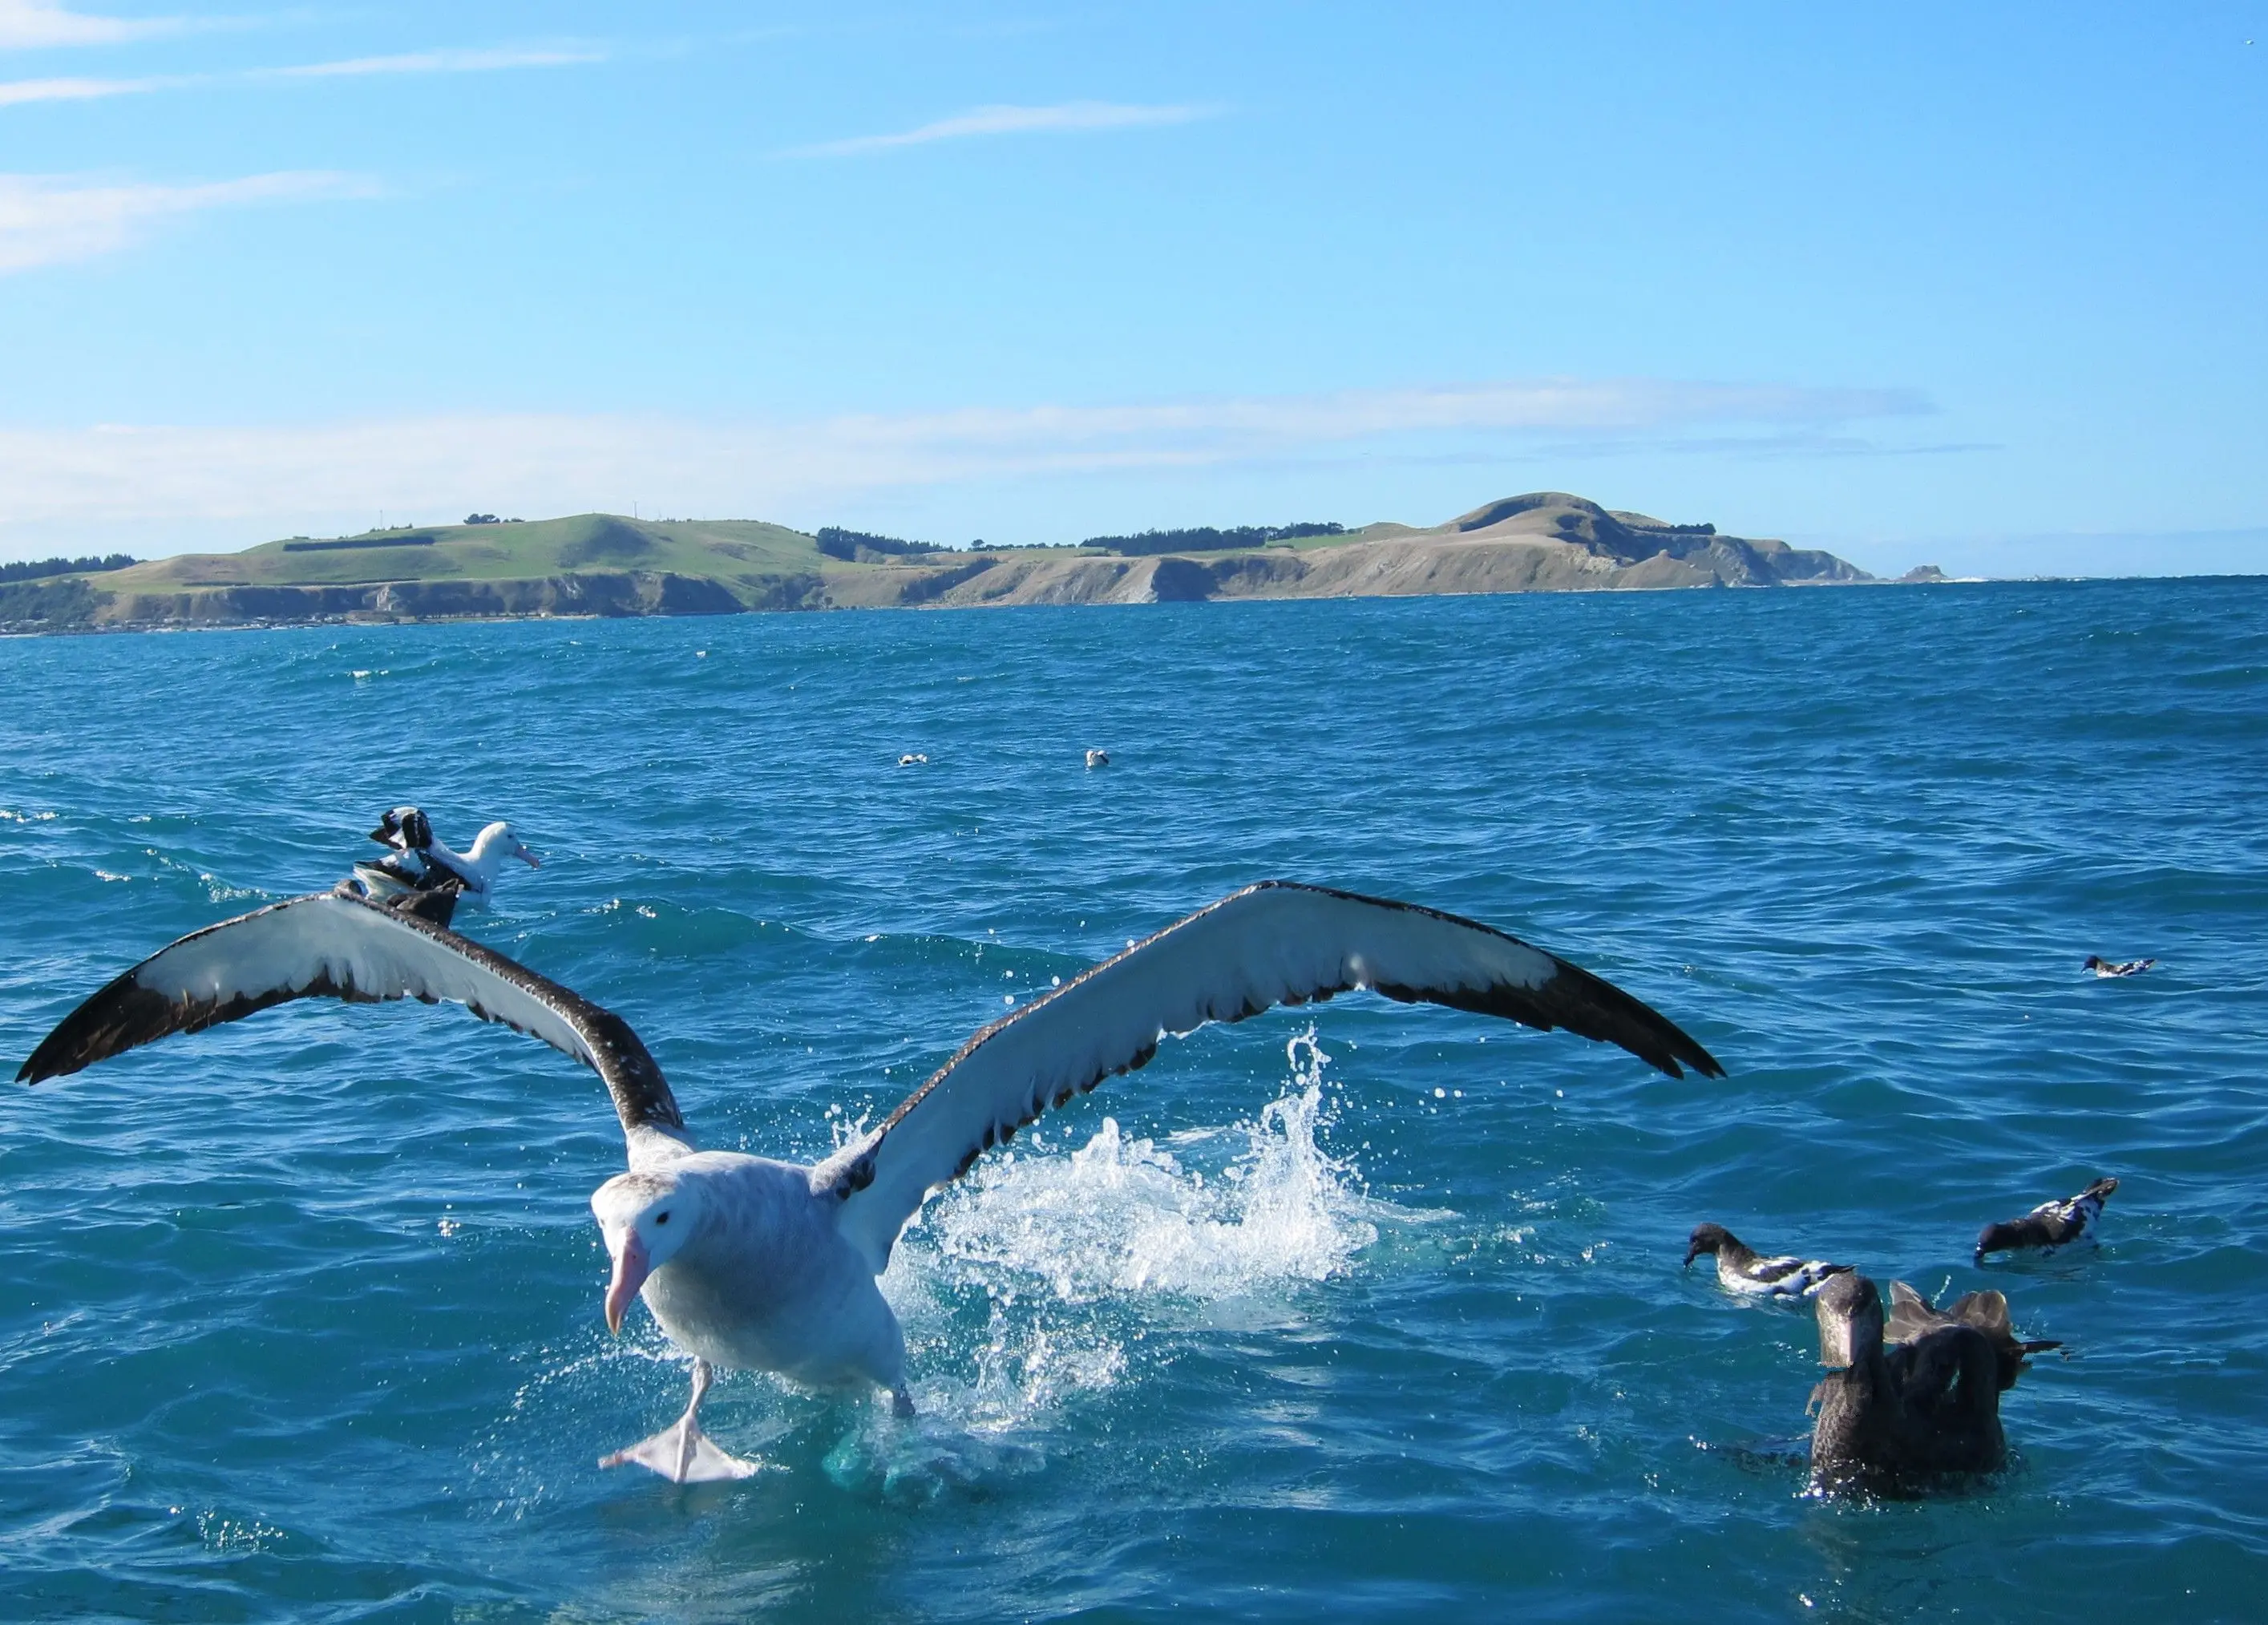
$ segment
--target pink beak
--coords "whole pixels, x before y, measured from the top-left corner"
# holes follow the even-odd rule
[[[541,865],[537,856],[522,847],[518,855],[532,868],[540,869]]]
[[[646,1250],[635,1232],[626,1235],[620,1249],[615,1254],[612,1275],[605,1298],[605,1315],[610,1332],[619,1335],[627,1310],[651,1272]]]

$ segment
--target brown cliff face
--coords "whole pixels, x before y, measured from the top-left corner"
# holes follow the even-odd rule
[[[1870,580],[1866,573],[1826,552],[1790,548],[1782,541],[1719,535],[1708,526],[1672,526],[1638,514],[1609,512],[1584,499],[1558,493],[1539,493],[1494,504],[1428,531],[1381,525],[1326,545],[1120,557],[1086,554],[985,555],[946,567],[903,564],[856,585],[829,580],[837,603],[954,607],[1023,604],[1181,602],[1241,598],[1314,598],[1845,584]]]
[[[98,625],[220,626],[327,620],[387,621],[563,615],[628,616],[735,613],[750,607],[717,581],[668,573],[596,572],[527,579],[421,581],[366,585],[235,585],[167,593],[145,591],[113,594],[92,617]],[[816,576],[801,584],[783,579],[762,607],[793,608],[819,592]]]

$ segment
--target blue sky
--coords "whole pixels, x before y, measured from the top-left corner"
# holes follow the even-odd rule
[[[1440,518],[1532,488],[1837,550],[1878,570],[1932,560],[1958,572],[2268,570],[2267,3],[2166,7],[1698,5],[428,5],[233,9],[0,0],[0,558],[122,548],[146,555],[490,511],[534,517],[588,509],[844,525],[939,540],[1048,541],[1171,524]]]

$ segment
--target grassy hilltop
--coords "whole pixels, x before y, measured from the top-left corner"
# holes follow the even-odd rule
[[[1545,491],[1496,502],[1440,525],[1158,532],[1059,547],[947,550],[843,533],[809,534],[761,521],[637,520],[615,515],[392,529],[330,539],[290,538],[231,554],[191,554],[114,569],[63,573],[49,563],[37,578],[0,583],[0,629],[18,630],[575,614],[625,615],[849,607],[1160,602],[1241,597],[1321,597],[1840,584],[1869,578],[1834,555],[1604,509],[1580,496]]]
[[[759,521],[644,522],[597,513],[538,521],[394,528],[350,537],[270,541],[232,555],[182,555],[105,574],[101,585],[117,591],[163,591],[224,586],[361,585],[439,580],[495,581],[547,577],[574,572],[629,570],[750,581],[815,572],[823,562],[812,536]]]

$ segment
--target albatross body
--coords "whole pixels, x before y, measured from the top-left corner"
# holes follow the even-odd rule
[[[541,860],[519,839],[509,821],[495,821],[482,828],[469,851],[460,855],[435,839],[428,816],[413,805],[388,809],[370,838],[389,847],[391,856],[377,863],[357,863],[354,874],[371,897],[387,902],[402,894],[454,885],[461,894],[485,902],[505,861],[514,857],[540,869]]]
[[[676,1425],[601,1462],[639,1462],[678,1482],[737,1477],[755,1469],[708,1441],[695,1420],[713,1365],[770,1371],[816,1387],[879,1386],[910,1413],[902,1334],[878,1285],[899,1233],[925,1197],[1043,1112],[1151,1060],[1162,1036],[1367,988],[1399,1002],[1448,1005],[1615,1043],[1671,1076],[1723,1074],[1706,1049],[1650,1007],[1587,972],[1484,924],[1407,904],[1274,880],[1248,887],[1157,934],[979,1031],[880,1125],[814,1166],[696,1147],[659,1067],[623,1019],[502,955],[423,919],[350,895],[318,893],[260,909],[184,938],[122,975],[63,1018],[18,1072],[27,1083],[63,1075],[176,1032],[195,1032],[298,997],[453,1002],[547,1043],[595,1070],[608,1085],[626,1138],[628,1170],[601,1184],[591,1200],[613,1266],[603,1306],[611,1330],[641,1296],[664,1332],[695,1360],[692,1401]]]

